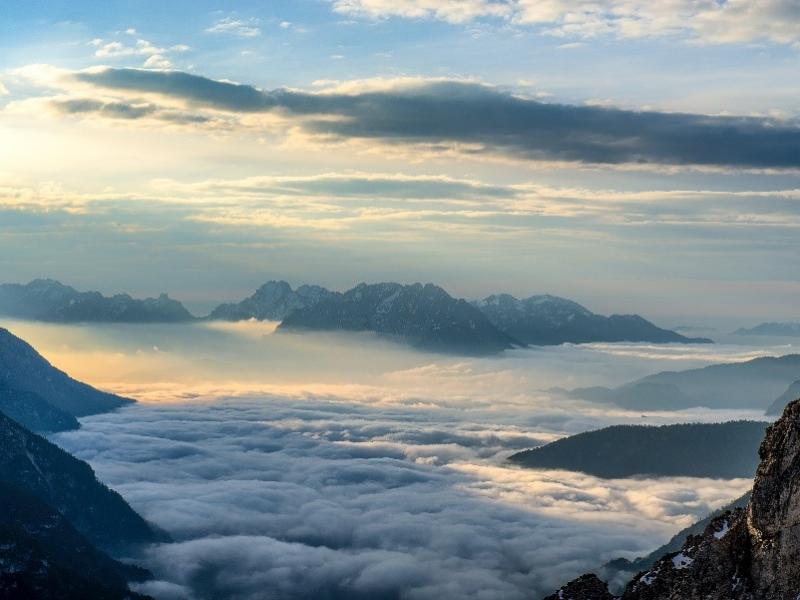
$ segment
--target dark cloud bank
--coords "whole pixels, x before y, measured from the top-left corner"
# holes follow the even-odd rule
[[[311,132],[345,138],[363,138],[406,143],[453,143],[477,145],[490,152],[499,152],[520,158],[606,164],[649,163],[653,164],[786,169],[800,168],[800,129],[796,124],[758,117],[734,117],[624,110],[608,108],[544,103],[516,96],[479,84],[459,82],[430,82],[408,88],[376,92],[316,94],[282,89],[263,91],[251,86],[218,81],[182,72],[112,69],[74,74],[82,82],[109,89],[160,94],[198,105],[235,113],[253,113],[277,111],[303,118],[304,127]],[[71,110],[93,111],[90,103],[74,103]],[[128,119],[131,113],[116,107]]]
[[[141,589],[162,599],[194,598],[251,600],[273,598],[442,600],[448,598],[492,600],[531,599],[555,588],[559,583],[621,550],[642,554],[663,539],[652,540],[632,522],[608,516],[608,523],[570,521],[481,496],[482,483],[446,465],[456,460],[505,454],[509,448],[537,445],[538,439],[523,435],[502,439],[437,413],[272,398],[139,407],[86,419],[82,430],[57,436],[56,441],[93,464],[101,478],[122,492],[133,506],[172,534],[176,542],[151,548],[142,559],[158,578]],[[587,510],[604,511],[603,500],[565,488],[563,492],[543,491],[559,501],[580,503]],[[691,501],[684,485],[675,504]]]

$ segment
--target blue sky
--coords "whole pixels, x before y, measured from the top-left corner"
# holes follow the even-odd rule
[[[800,8],[791,0],[647,3],[630,0],[579,2],[516,0],[305,0],[292,2],[17,2],[4,5],[0,20],[0,245],[3,280],[53,276],[82,287],[147,294],[163,290],[196,305],[242,296],[270,277],[344,288],[362,280],[436,281],[456,294],[474,297],[503,290],[522,295],[547,292],[570,296],[598,310],[642,313],[675,324],[708,320],[731,322],[798,318],[800,163]]]

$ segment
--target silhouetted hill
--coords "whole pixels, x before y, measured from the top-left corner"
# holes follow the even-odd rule
[[[181,303],[163,294],[157,298],[135,299],[126,294],[118,294],[111,297],[106,297],[96,291],[80,292],[55,280],[38,279],[26,284],[0,284],[0,314],[16,318],[64,323],[79,322],[123,322],[132,323],[185,322],[195,319]]]
[[[614,389],[601,387],[581,388],[565,392],[571,397],[598,402],[610,402],[632,410],[678,410],[692,407],[727,408],[765,410],[777,404],[776,399],[784,393],[789,385],[800,378],[800,355],[792,354],[779,357],[763,357],[743,362],[720,364],[681,371],[666,371],[654,374]]]
[[[790,322],[779,323],[777,322],[762,323],[752,328],[740,328],[733,333],[739,335],[764,336],[781,336],[800,337],[800,323]]]
[[[157,532],[123,500],[121,496],[98,481],[91,467],[43,438],[29,431],[0,412],[0,481],[35,497],[57,510],[83,535],[94,544],[102,548],[116,548],[131,544],[152,542],[162,538]]]
[[[368,285],[363,283],[346,292],[332,294],[312,306],[291,312],[278,328],[285,330],[304,330],[372,332],[408,343],[415,347],[425,350],[473,355],[494,354],[521,344],[516,339],[500,331],[476,308],[464,300],[454,299],[441,288],[432,284],[403,285],[396,283],[384,283]]]
[[[146,570],[120,563],[95,548],[67,520],[63,515],[36,497],[0,481],[0,497],[2,505],[0,512],[0,598],[72,599],[77,600],[144,598],[129,591],[126,584],[130,580],[144,580],[148,575]]]
[[[308,308],[334,294],[328,290],[317,285],[303,285],[294,290],[286,281],[270,281],[263,285],[250,297],[238,303],[223,304],[215,308],[207,318],[214,320],[237,321],[251,319],[262,320],[283,321],[292,311]]]
[[[57,409],[77,417],[109,411],[132,402],[131,400],[100,391],[88,385],[75,380],[54,367],[28,344],[5,329],[0,328],[0,388],[33,393]]]
[[[472,303],[482,311],[497,328],[518,340],[530,345],[556,345],[566,343],[614,342],[691,343],[712,343],[708,338],[689,338],[675,332],[660,328],[638,315],[614,315],[607,317],[593,313],[579,304],[570,300],[549,295],[539,295],[520,300],[508,294],[498,294]]]
[[[641,475],[664,476],[687,476],[725,478],[752,477],[758,464],[757,450],[768,424],[763,422],[734,421],[714,424],[687,424],[656,426],[620,425],[574,435],[539,447],[512,455],[509,460],[523,467],[572,470],[606,478],[620,478]]]

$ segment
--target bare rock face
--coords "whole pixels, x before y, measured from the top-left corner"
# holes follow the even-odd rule
[[[614,600],[614,596],[610,594],[607,584],[603,582],[593,574],[586,574],[571,582],[552,595],[543,600]]]
[[[795,600],[800,592],[800,400],[796,400],[787,406],[781,418],[770,427],[760,449],[761,462],[757,472],[751,501],[747,513],[747,525],[750,535],[754,559],[751,571],[758,597]]]
[[[749,600],[753,599],[747,567],[750,561],[750,549],[744,509],[736,509],[713,520],[701,535],[689,537],[680,552],[667,554],[654,564],[650,570],[639,574],[628,584],[622,596],[623,600],[684,600],[695,599],[716,600]]]
[[[679,552],[667,554],[655,563],[650,570],[639,573],[626,587],[619,600],[797,600],[800,596],[800,399],[787,406],[781,418],[768,429],[759,451],[761,461],[756,475],[751,499],[746,509],[737,509],[713,519],[701,535],[689,536]],[[552,599],[603,600],[614,598],[594,575],[584,575],[561,589]]]

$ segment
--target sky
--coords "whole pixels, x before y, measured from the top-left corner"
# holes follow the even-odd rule
[[[547,292],[572,298],[599,312],[636,312],[667,325],[746,325],[761,321],[797,319],[800,236],[800,7],[795,0],[671,0],[655,3],[626,0],[306,0],[263,2],[35,0],[3,3],[0,26],[0,281],[53,277],[83,289],[151,295],[164,291],[196,308],[242,298],[270,278],[346,289],[361,281],[434,281],[455,295],[473,298],[504,291],[523,296]]]

